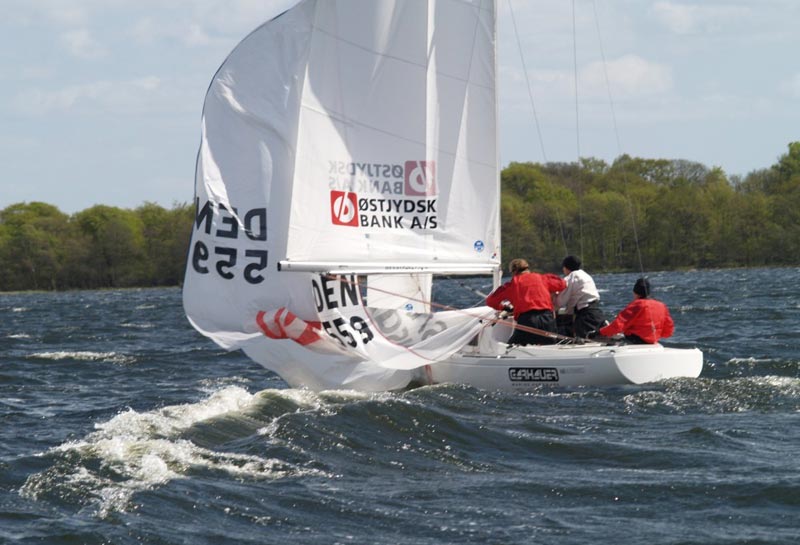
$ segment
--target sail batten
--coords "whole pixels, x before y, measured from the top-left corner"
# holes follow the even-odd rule
[[[499,263],[421,263],[399,262],[372,262],[368,263],[358,262],[304,262],[282,261],[277,264],[280,271],[305,272],[313,272],[333,274],[391,274],[426,273],[445,275],[450,274],[457,275],[471,274],[475,275],[484,274],[491,274],[499,269]]]

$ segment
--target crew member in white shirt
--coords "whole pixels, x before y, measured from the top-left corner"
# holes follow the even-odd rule
[[[582,269],[580,259],[571,255],[564,258],[562,262],[562,269],[567,287],[556,296],[556,304],[558,308],[565,308],[568,313],[574,316],[573,323],[574,335],[584,339],[588,333],[598,330],[607,323],[600,305],[600,298],[599,293],[591,276]]]

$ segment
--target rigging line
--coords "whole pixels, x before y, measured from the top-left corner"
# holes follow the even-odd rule
[[[525,78],[527,90],[533,114],[540,145],[542,155],[544,163],[547,163],[547,156],[545,150],[543,138],[534,100],[533,92],[522,48],[513,7],[512,0],[508,0],[508,4],[517,45]]]
[[[457,282],[459,286],[485,299],[489,295],[482,292],[468,285],[463,282],[459,281],[454,278],[450,276],[445,276],[442,278],[449,280]]]
[[[622,149],[613,97],[611,90],[610,79],[608,73],[608,65],[604,50],[596,0],[592,0],[592,3],[599,48],[602,62],[604,76],[611,114],[617,150],[617,157],[622,156]],[[640,273],[644,277],[644,271],[643,260],[639,241],[637,224],[632,201],[628,189],[627,173],[623,171],[622,175],[623,183],[625,190],[625,197],[628,204]]]
[[[639,241],[637,230],[637,226],[632,201],[629,194],[627,184],[627,172],[622,172],[623,181],[623,185],[625,192],[625,197],[629,207],[630,214],[635,244],[641,277],[645,277],[643,262]],[[650,325],[654,333],[655,331],[655,322],[650,314]],[[648,297],[653,294],[648,293]]]
[[[577,41],[576,18],[575,0],[572,0],[572,23],[573,45],[574,86],[575,106],[576,132],[576,144],[578,163],[580,163],[581,151],[580,135],[579,112],[578,81]]]
[[[635,245],[639,264],[639,269],[642,276],[645,274],[640,246],[639,242],[637,226],[632,202],[628,193],[627,188],[627,183],[623,182],[624,187],[626,187],[626,199],[628,202],[630,213]],[[623,173],[623,177],[626,177],[625,173]]]
[[[580,125],[579,102],[577,43],[576,5],[574,0],[571,1],[572,10],[572,34],[573,56],[573,78],[574,88],[575,110],[576,160],[576,171],[578,175],[577,201],[578,205],[578,232],[580,253],[581,257],[585,256],[584,249],[582,202],[583,190],[583,183],[580,176],[581,154]]]
[[[403,294],[396,293],[385,289],[375,287],[371,287],[370,290],[379,292],[390,295],[403,297],[410,301],[426,304],[439,309],[454,311],[476,318],[493,325],[498,324],[504,324],[514,329],[532,333],[558,340],[569,341],[573,341],[575,338],[532,327],[518,324],[510,324],[502,318],[485,318],[479,317],[463,309],[412,297],[407,297]],[[351,285],[359,286],[360,284],[356,281],[352,281],[339,275],[324,274],[325,278],[332,280],[336,280]]]
[[[512,0],[507,0],[519,54],[526,82],[526,86],[539,140],[544,164],[548,162],[547,156],[545,151],[542,133],[535,105],[535,101],[526,63],[522,48],[512,2]],[[565,253],[568,253],[568,251],[564,229],[564,224],[557,209],[556,208],[557,219],[559,223],[560,232]]]
[[[612,121],[617,147],[617,156],[621,155],[622,149],[617,122],[614,103],[612,96],[610,81],[608,73],[608,68],[604,50],[597,8],[596,0],[592,0],[596,31],[597,32],[599,49],[601,57],[604,75],[611,113]]]
[[[598,39],[598,43],[603,69],[604,78],[608,97],[617,149],[617,153],[618,157],[622,155],[622,148],[615,108],[608,71],[608,65],[605,54],[596,0],[592,0],[592,4],[596,31]],[[622,178],[625,198],[628,205],[631,221],[640,273],[644,276],[644,269],[642,256],[638,234],[638,230],[633,203],[628,190],[628,174],[623,169]]]
[[[584,249],[583,224],[582,203],[582,199],[583,189],[581,183],[581,190],[580,197],[578,201],[579,211],[579,243],[581,259],[585,256]]]
[[[565,231],[564,226],[558,206],[555,206],[555,210],[557,219],[559,224],[561,237],[565,255],[569,254],[568,245],[567,246]]]

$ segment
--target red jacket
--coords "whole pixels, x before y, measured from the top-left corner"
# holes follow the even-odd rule
[[[487,297],[486,301],[489,306],[498,310],[503,308],[502,302],[507,300],[514,306],[514,318],[517,319],[522,313],[532,310],[553,310],[552,294],[561,291],[566,288],[566,282],[561,278],[552,274],[541,274],[528,272],[513,276],[511,280],[499,287]]]
[[[627,335],[636,335],[646,342],[652,344],[657,343],[660,338],[670,337],[674,331],[674,324],[668,309],[663,303],[655,299],[639,298],[634,300],[616,317],[612,323],[599,330],[600,335],[607,337],[620,333]]]

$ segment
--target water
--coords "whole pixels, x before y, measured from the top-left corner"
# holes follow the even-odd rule
[[[310,392],[287,389],[281,380],[237,353],[226,353],[193,331],[183,317],[178,289],[8,294],[0,297],[0,543],[87,544],[267,544],[580,544],[601,542],[635,544],[787,544],[800,542],[800,355],[800,269],[761,269],[651,274],[657,297],[669,304],[678,329],[668,345],[701,347],[707,360],[701,377],[635,387],[542,389],[527,393],[500,393],[459,386],[426,387],[398,393]],[[635,275],[597,275],[606,311],[613,314],[627,302]],[[476,297],[453,283],[437,288],[438,302],[474,304]],[[473,280],[475,289],[490,287]]]

